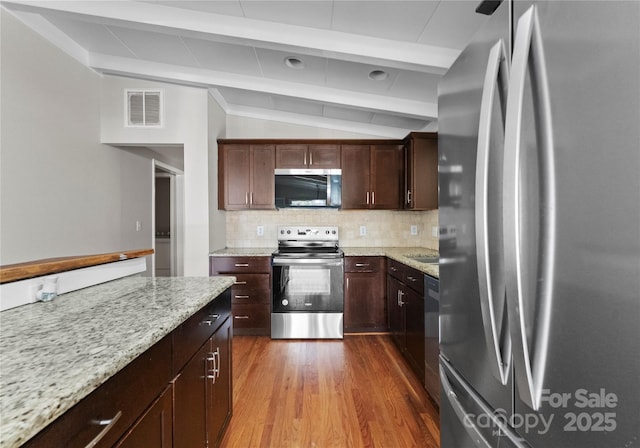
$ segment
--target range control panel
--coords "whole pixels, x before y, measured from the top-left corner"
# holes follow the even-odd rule
[[[277,230],[278,240],[316,241],[338,241],[339,237],[338,226],[332,226],[278,226]]]

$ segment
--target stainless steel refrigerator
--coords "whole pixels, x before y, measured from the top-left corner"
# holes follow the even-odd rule
[[[439,83],[440,310],[441,448],[503,447],[566,448],[640,448],[640,1],[506,1],[502,2]]]

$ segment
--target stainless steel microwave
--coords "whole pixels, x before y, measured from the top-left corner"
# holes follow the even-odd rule
[[[275,203],[277,208],[339,208],[341,204],[341,169],[275,169]]]

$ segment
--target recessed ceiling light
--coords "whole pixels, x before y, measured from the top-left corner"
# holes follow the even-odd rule
[[[388,73],[382,70],[373,70],[369,73],[368,77],[373,80],[378,81],[382,81],[388,78]]]
[[[286,57],[284,61],[286,66],[293,69],[303,69],[305,68],[305,64],[303,60],[297,57],[291,56],[287,57]]]

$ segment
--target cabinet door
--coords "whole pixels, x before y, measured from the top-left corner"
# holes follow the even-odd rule
[[[405,209],[420,210],[430,210],[438,208],[438,142],[436,133],[418,133],[412,135],[407,139],[405,149],[405,183],[406,181],[404,204]]]
[[[225,145],[221,147],[221,157],[219,167],[219,199],[219,208],[227,210],[237,210],[249,208],[249,198],[251,189],[250,180],[250,165],[251,161],[249,145]]]
[[[388,310],[389,330],[394,341],[401,351],[404,351],[405,344],[404,317],[404,311],[399,294],[402,288],[402,284],[395,278],[387,275],[387,300]]]
[[[274,145],[251,145],[251,179],[250,208],[255,209],[275,209],[275,150]]]
[[[202,347],[185,367],[174,381],[174,448],[206,448],[206,397],[207,368],[211,361],[207,360],[210,350],[210,343],[206,342]]]
[[[327,144],[316,144],[314,145],[309,145],[308,150],[308,164],[310,168],[327,169],[337,169],[341,167],[341,153],[339,145]]]
[[[207,438],[209,447],[218,447],[232,412],[232,387],[231,350],[232,332],[231,319],[228,319],[214,334],[210,341],[210,357],[208,374],[207,379]]]
[[[341,150],[342,172],[342,209],[364,209],[369,208],[370,196],[370,149],[369,145],[342,145]]]
[[[386,302],[385,287],[386,275],[384,269],[384,257],[345,257],[345,287],[344,310],[344,322],[345,332],[368,331],[384,331],[387,327]]]
[[[404,182],[403,163],[403,147],[400,145],[373,145],[371,148],[371,208],[378,209],[398,209],[402,208],[402,194]]]
[[[275,168],[285,169],[307,168],[309,162],[308,145],[304,144],[282,144],[280,145],[276,145],[275,154],[276,157]]]
[[[168,448],[173,447],[173,416],[172,389],[169,385],[162,394],[156,401],[134,425],[132,429],[116,444],[116,448],[134,448],[145,447]]]
[[[424,311],[424,297],[406,286],[403,290],[405,293],[404,297],[405,329],[405,354],[410,363],[420,379],[424,379],[425,340]]]

